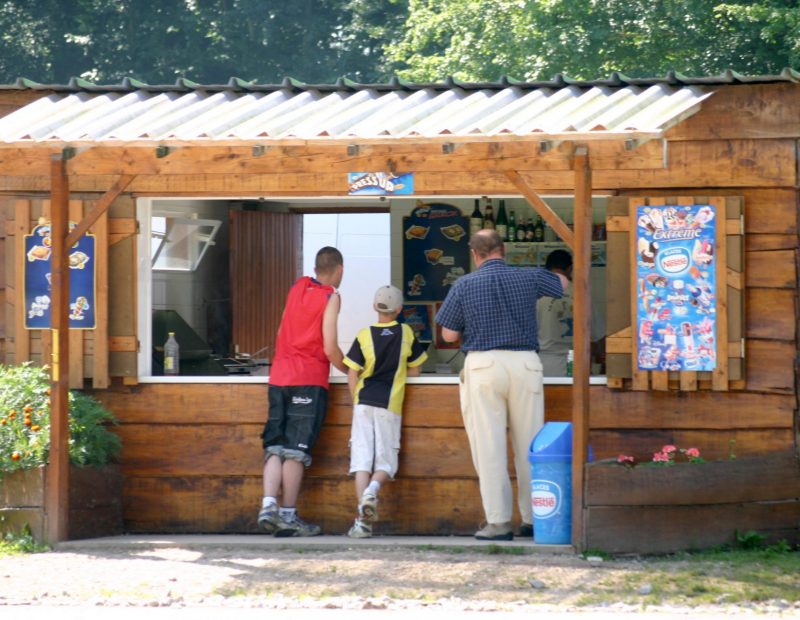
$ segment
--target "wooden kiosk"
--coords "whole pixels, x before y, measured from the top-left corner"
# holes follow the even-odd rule
[[[800,475],[797,463],[797,254],[800,80],[789,70],[778,76],[685,78],[630,79],[618,74],[588,83],[558,77],[541,83],[436,84],[308,85],[289,80],[277,86],[233,80],[227,85],[199,85],[181,79],[173,86],[152,86],[127,80],[120,85],[100,86],[78,81],[56,87],[21,81],[0,90],[0,187],[5,223],[0,249],[5,265],[2,353],[7,364],[29,360],[54,366],[53,443],[49,491],[49,540],[63,540],[66,530],[66,389],[90,388],[121,420],[124,517],[128,532],[256,532],[255,514],[261,492],[260,432],[267,407],[267,382],[144,380],[136,364],[141,343],[137,299],[144,294],[138,276],[136,200],[151,198],[233,198],[346,196],[348,171],[413,172],[416,197],[521,195],[574,252],[575,379],[568,385],[546,385],[546,419],[573,421],[573,546],[619,551],[668,550],[724,542],[744,527],[795,540],[800,532]],[[713,371],[643,370],[637,362],[636,208],[712,204],[718,219],[716,239],[716,365]],[[391,488],[379,534],[470,534],[482,517],[477,484],[460,418],[457,382],[421,378],[408,385],[401,472]],[[332,384],[329,415],[301,496],[302,514],[330,533],[347,531],[353,486],[347,474],[350,405],[345,384]],[[287,287],[298,274],[299,234],[290,210],[267,223],[249,250],[268,267],[261,282],[231,269],[232,289],[247,292],[239,302],[264,308],[262,320],[251,320],[249,329],[275,330]],[[702,484],[682,472],[687,492],[646,496],[629,472],[603,461],[586,466],[589,444],[597,462],[625,453],[645,458],[666,443],[699,447],[707,460],[729,460],[735,450],[739,481],[720,468]],[[608,197],[607,378],[590,381],[589,347],[592,198]],[[26,328],[24,239],[41,216],[52,228],[52,329]],[[70,304],[66,290],[70,248],[87,230],[96,237],[96,327],[92,330],[68,329]],[[560,219],[542,195],[574,195],[573,230]],[[254,254],[266,244],[278,252]]]

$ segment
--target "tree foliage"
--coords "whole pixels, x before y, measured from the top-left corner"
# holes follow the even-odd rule
[[[344,75],[363,81],[386,79],[382,44],[392,40],[391,26],[399,27],[405,15],[405,2],[400,0],[293,0],[287,3],[270,0],[53,0],[0,0],[0,80],[7,83],[21,76],[42,82],[65,82],[72,76],[109,84],[128,76],[151,83],[173,83],[178,76],[205,83],[224,83],[233,76],[270,83],[291,76],[307,82],[331,82]]]
[[[494,80],[505,74],[520,79],[547,79],[558,73],[581,79],[598,78],[616,70],[631,76],[662,75],[670,70],[692,75],[716,74],[728,68],[748,74],[773,73],[800,61],[800,18],[796,0],[763,0],[755,2],[721,3],[717,0],[501,0],[410,0],[410,10],[403,39],[389,46],[389,55],[404,78],[420,81],[440,80],[449,75],[464,80]]]
[[[438,81],[449,75],[465,80],[495,80],[504,74],[520,79],[547,79],[560,72],[575,78],[599,78],[616,70],[632,76],[661,75],[671,70],[693,75],[715,74],[729,68],[748,74],[771,73],[800,64],[800,11],[797,0],[761,0],[734,2],[713,0],[389,0],[189,0],[0,0],[0,81],[9,82],[21,76],[41,82],[61,83],[78,76],[100,83],[114,83],[127,76],[155,84],[172,83],[178,76],[204,83],[225,83],[232,76],[274,84],[289,76],[311,83],[332,82],[343,76],[362,82],[384,81],[394,74],[416,81]]]

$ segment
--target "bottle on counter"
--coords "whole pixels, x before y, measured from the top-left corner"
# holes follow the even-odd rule
[[[485,229],[495,229],[496,227],[492,204],[491,199],[487,199],[487,202],[484,210],[483,227]]]
[[[515,212],[513,208],[510,211],[508,227],[507,232],[507,241],[513,242],[517,241],[517,226]]]
[[[566,370],[568,378],[573,376],[573,374],[574,351],[570,349],[567,353],[567,363]]]
[[[501,238],[504,242],[508,240],[508,221],[505,206],[505,200],[499,200],[499,207],[496,222],[496,229]]]
[[[544,227],[543,220],[541,216],[539,216],[534,226],[533,233],[533,242],[544,242]]]
[[[520,218],[520,221],[516,233],[516,242],[526,242],[526,224],[524,218]]]
[[[535,232],[534,231],[534,226],[532,218],[528,218],[526,223],[525,230],[525,241],[530,243],[534,241]]]
[[[168,332],[168,338],[164,345],[164,375],[175,375],[179,374],[179,345],[176,340],[174,332]]]
[[[471,213],[469,222],[470,226],[470,237],[472,235],[483,227],[483,216],[480,210],[479,205],[479,200],[475,198],[473,212]]]

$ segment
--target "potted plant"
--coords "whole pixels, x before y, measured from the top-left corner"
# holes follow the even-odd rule
[[[0,365],[0,532],[14,534],[28,529],[38,541],[43,539],[45,524],[44,491],[50,444],[50,378],[47,369],[26,363],[13,366]],[[70,481],[69,490],[69,538],[81,538],[119,533],[122,529],[121,510],[121,477],[117,463],[122,441],[110,428],[117,422],[111,413],[92,397],[79,391],[70,391],[68,401]]]

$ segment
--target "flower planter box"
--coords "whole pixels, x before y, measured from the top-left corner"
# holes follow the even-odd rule
[[[69,496],[68,539],[76,539],[117,535],[123,532],[122,509],[122,476],[118,464],[98,467],[70,467],[69,482]],[[0,479],[0,533],[21,533],[28,526],[36,542],[44,542],[46,529],[45,492],[46,468],[40,467],[4,474]]]
[[[666,467],[637,467],[630,469],[606,461],[586,465],[584,531],[586,548],[613,553],[657,553],[706,548],[735,541],[735,532],[758,531],[772,541],[784,539],[796,544],[800,538],[800,466],[794,451],[702,464],[681,463]]]

